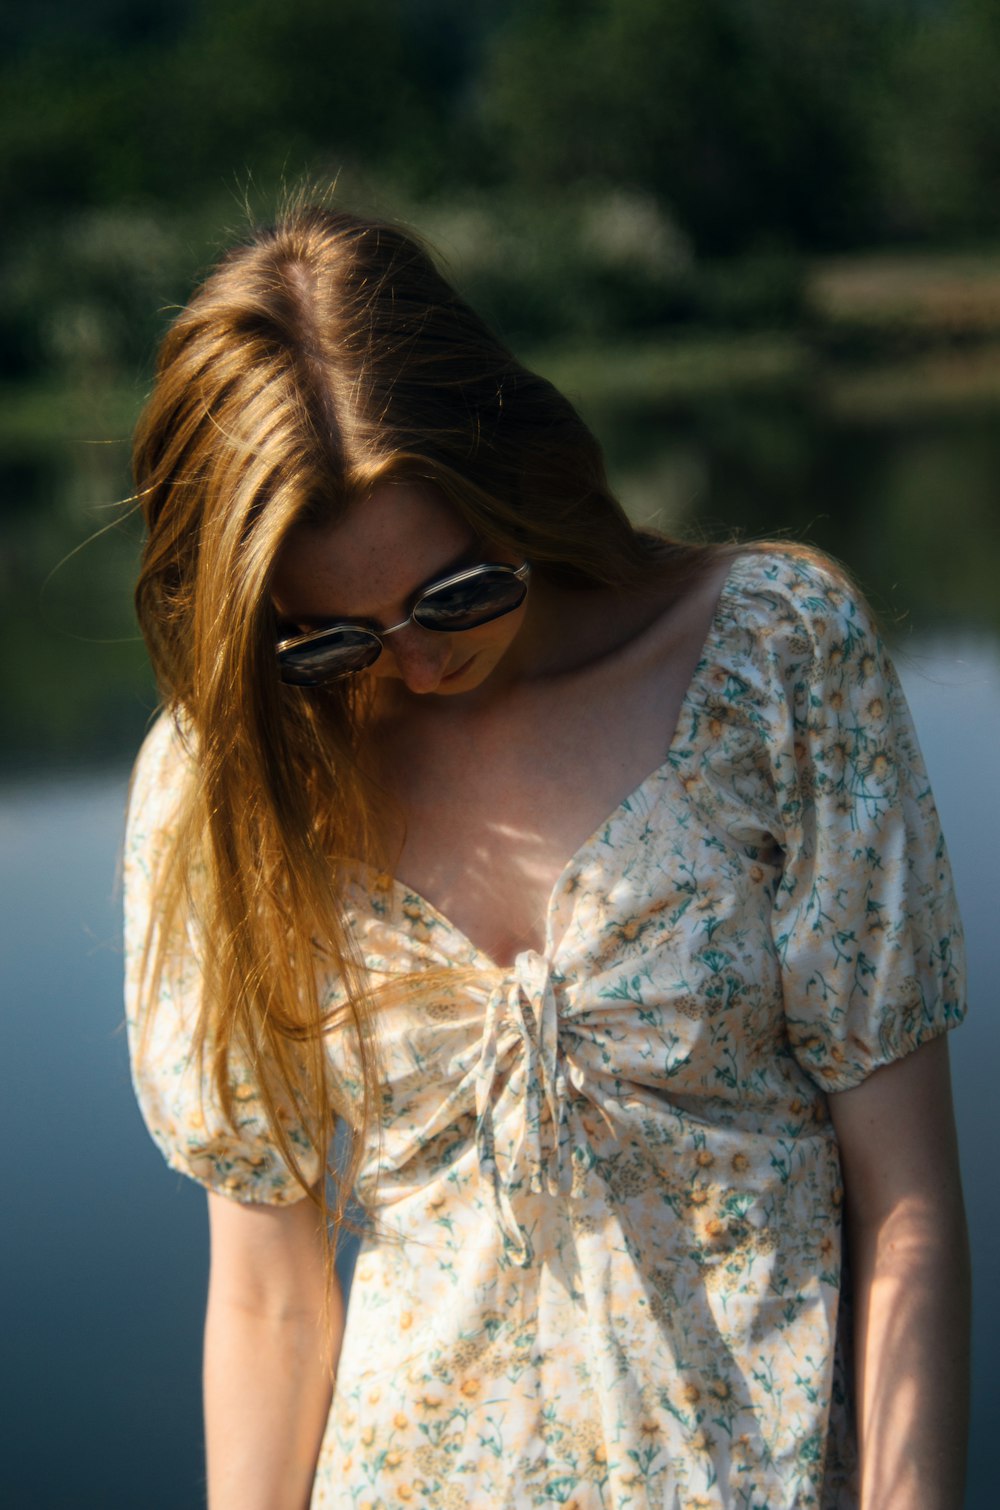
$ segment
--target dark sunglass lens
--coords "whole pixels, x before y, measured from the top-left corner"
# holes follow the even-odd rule
[[[519,607],[526,595],[526,585],[510,571],[485,570],[465,580],[430,592],[418,603],[414,611],[414,620],[426,629],[455,632],[480,626]]]
[[[305,686],[316,685],[364,670],[374,664],[381,652],[381,643],[375,635],[365,629],[332,629],[328,634],[320,635],[299,646],[292,646],[280,651],[278,657],[281,677],[285,682]]]

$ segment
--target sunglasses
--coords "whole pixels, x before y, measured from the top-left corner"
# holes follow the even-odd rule
[[[386,638],[413,623],[435,632],[455,633],[478,628],[518,609],[525,599],[530,566],[527,562],[518,567],[488,562],[448,576],[426,587],[418,596],[407,618],[390,628],[378,631],[351,623],[336,623],[279,641],[276,648],[280,679],[287,683],[302,686],[315,686],[369,669],[379,658]]]

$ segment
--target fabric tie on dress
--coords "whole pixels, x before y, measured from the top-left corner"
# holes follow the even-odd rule
[[[512,967],[503,970],[487,1001],[480,1057],[476,1073],[476,1148],[484,1185],[504,1241],[505,1254],[517,1265],[528,1268],[534,1260],[530,1236],[515,1214],[512,1197],[521,1191],[556,1194],[566,1186],[560,1136],[565,1104],[565,1077],[559,1066],[559,1018],[548,961],[532,949],[518,954]],[[496,1083],[499,1069],[520,1044],[523,1051],[524,1088],[514,1139],[507,1142],[508,1152],[497,1152]]]

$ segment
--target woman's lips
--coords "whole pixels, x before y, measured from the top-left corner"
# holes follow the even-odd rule
[[[443,683],[448,683],[460,677],[470,666],[475,656],[470,656],[465,662],[461,664],[454,670],[448,673],[442,680]]]

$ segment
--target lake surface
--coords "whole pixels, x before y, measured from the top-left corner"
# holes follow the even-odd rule
[[[4,1007],[0,1020],[6,1081],[1,1113],[7,1177],[0,1275],[7,1304],[3,1413],[9,1444],[3,1456],[7,1503],[39,1510],[177,1510],[203,1502],[200,1421],[200,1335],[207,1268],[207,1232],[202,1192],[166,1169],[141,1123],[130,1088],[121,1008],[121,954],[116,871],[128,772],[119,767],[87,780],[11,784],[0,792],[4,898],[0,939],[4,969]],[[1000,975],[996,870],[1000,844],[1000,807],[995,796],[1000,744],[1000,643],[985,639],[916,641],[897,660],[918,726],[949,842],[969,939],[971,1018],[951,1039],[967,1199],[978,1287],[975,1326],[975,1406],[968,1510],[985,1510],[994,1503],[995,1425],[1000,1399],[993,1362],[1000,1335],[1000,1249],[993,1108],[1000,1051],[1000,1020],[991,1010]]]

